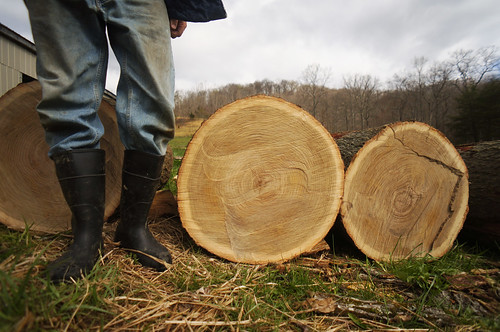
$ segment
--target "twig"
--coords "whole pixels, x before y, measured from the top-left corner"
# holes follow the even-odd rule
[[[165,324],[176,325],[196,326],[227,326],[248,325],[254,323],[256,323],[251,320],[237,321],[230,321],[226,322],[218,321],[198,321],[178,320],[170,320],[162,322]]]
[[[145,256],[151,259],[160,264],[162,264],[168,271],[171,267],[171,264],[169,264],[166,262],[154,256],[148,254],[142,251],[137,250],[129,248],[121,248],[124,250],[128,252],[137,253]]]

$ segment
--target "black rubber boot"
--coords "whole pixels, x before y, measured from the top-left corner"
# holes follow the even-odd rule
[[[153,237],[147,225],[147,217],[154,197],[159,185],[164,156],[160,156],[133,150],[126,150],[124,156],[122,179],[122,191],[120,207],[120,221],[117,226],[115,236],[115,241],[119,241],[122,248],[129,249],[135,254],[138,260],[142,265],[156,269],[158,271],[164,271],[166,268],[165,263],[171,263],[171,256],[168,250]]]
[[[52,158],[55,163],[56,173],[66,201],[72,213],[72,230],[74,237],[73,242],[67,252],[50,264],[47,269],[51,280],[55,282],[68,281],[72,278],[77,279],[91,271],[97,260],[102,243],[102,235],[105,199],[105,151],[98,149],[79,149],[65,152],[55,155]]]

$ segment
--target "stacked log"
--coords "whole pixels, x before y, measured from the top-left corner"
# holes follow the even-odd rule
[[[497,205],[499,174],[492,160],[500,159],[500,143],[496,142],[461,148],[460,155],[452,144],[437,130],[423,123],[405,122],[360,131],[334,135],[335,140],[318,121],[299,107],[278,98],[255,96],[239,100],[220,109],[201,126],[188,146],[178,176],[178,202],[169,191],[158,192],[149,217],[179,213],[183,226],[199,245],[219,256],[232,261],[250,263],[282,262],[309,251],[325,237],[340,211],[341,223],[357,247],[369,257],[378,260],[402,259],[411,256],[441,256],[450,249],[464,223],[468,208],[469,189],[467,164],[471,171],[471,208],[469,229],[484,230],[498,241],[498,214],[490,210]],[[37,81],[19,86],[0,98],[0,131],[3,143],[0,148],[0,170],[4,180],[0,184],[0,221],[12,228],[23,230],[27,223],[36,231],[55,232],[70,229],[70,214],[60,190],[52,163],[47,156],[48,150],[35,108],[41,97],[41,90]],[[123,148],[119,139],[113,103],[104,99],[98,112],[106,130],[101,145],[107,151],[106,217],[110,216],[119,205]],[[173,157],[170,148],[161,180],[165,183],[171,171]]]
[[[285,261],[310,250],[323,239],[333,224],[339,210],[343,185],[343,165],[338,148],[331,136],[321,124],[308,113],[296,106],[277,98],[261,96],[256,96],[239,100],[220,109],[203,124],[194,136],[187,148],[178,176],[178,207],[183,226],[199,245],[219,256],[232,261],[250,263],[264,263]]]
[[[49,233],[54,233],[70,229],[71,213],[65,201],[56,176],[53,162],[49,159],[47,154],[49,148],[45,140],[45,134],[36,111],[36,107],[41,98],[41,87],[37,81],[19,85],[8,92],[0,98],[0,171],[2,178],[0,182],[0,221],[12,229],[24,230],[27,225],[34,231]],[[103,100],[99,109],[99,116],[106,130],[100,146],[106,151],[106,195],[105,218],[111,216],[119,205],[121,181],[121,170],[123,150],[119,137],[114,108],[110,100]]]
[[[351,133],[336,139],[347,168],[345,176],[345,188],[341,211],[343,226],[358,248],[369,257],[378,260],[396,260],[414,256],[430,255],[439,258],[450,249],[463,225],[468,209],[468,173],[465,164],[454,146],[437,130],[425,124],[416,122],[404,122],[392,124],[381,128]]]
[[[319,149],[319,154],[314,152],[298,162],[295,147],[284,142],[293,142],[302,135],[297,126],[281,120],[291,115],[270,112],[276,99],[261,96],[240,100],[221,109],[201,127],[188,147],[179,175],[179,212],[184,226],[199,245],[224,258],[238,262],[257,263],[286,260],[304,251],[288,249],[285,244],[297,241],[297,236],[291,233],[296,229],[303,230],[303,225],[312,222],[322,225],[315,220],[317,210],[322,214],[320,196],[309,190],[308,197],[317,196],[318,203],[311,209],[307,202],[288,200],[278,201],[290,191],[277,188],[265,189],[271,169],[277,167],[278,174],[284,161],[294,164],[313,165],[325,158],[323,148],[315,146],[315,140],[305,139],[304,148],[299,148],[301,158],[307,150]],[[336,136],[336,141],[346,168],[344,193],[340,212],[343,226],[358,248],[369,257],[376,260],[398,260],[413,256],[426,256],[441,257],[450,249],[463,225],[468,209],[468,171],[457,150],[439,131],[425,124],[416,122],[404,122]],[[302,205],[309,217],[303,214],[293,215],[281,211],[294,211],[297,205]],[[333,175],[337,174],[340,163],[336,160]],[[325,181],[333,176],[320,173]],[[317,233],[312,232],[313,227],[307,231],[314,237]],[[292,110],[297,106],[287,104]],[[281,182],[284,188],[290,184]]]
[[[469,207],[470,209],[460,237],[468,241],[473,241],[484,246],[488,246],[495,247],[500,241],[500,174],[499,170],[500,160],[500,141],[491,141],[487,142],[482,142],[471,145],[456,147],[469,170]]]
[[[45,140],[45,135],[35,108],[41,99],[41,87],[37,80],[29,83],[21,84],[9,91],[0,98],[0,138],[2,142],[0,146],[0,173],[2,177],[0,184],[0,223],[16,230],[23,230],[28,226],[31,230],[42,233],[54,233],[70,230],[71,213],[65,201],[56,176],[53,163],[48,157],[48,146]],[[105,129],[105,133],[101,140],[101,148],[106,151],[106,191],[105,220],[114,221],[119,217],[118,209],[121,193],[121,170],[124,149],[119,136],[115,110],[115,100],[111,95],[105,94],[98,111],[99,117]],[[157,202],[162,206],[154,205],[150,214],[152,218],[165,214],[177,214],[176,202],[170,192],[159,191]],[[173,164],[172,148],[168,147],[161,176],[161,186],[167,183]]]

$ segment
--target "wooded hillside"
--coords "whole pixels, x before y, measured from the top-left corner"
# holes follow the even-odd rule
[[[298,105],[313,115],[332,133],[376,127],[392,122],[413,120],[426,123],[441,131],[455,144],[467,143],[500,138],[500,58],[498,50],[494,47],[486,47],[475,50],[459,50],[450,55],[449,59],[439,62],[434,62],[422,57],[415,58],[407,69],[400,73],[395,73],[389,82],[381,82],[378,78],[362,74],[356,74],[343,78],[342,87],[331,88],[329,83],[336,74],[316,64],[308,66],[298,80],[285,80],[277,81],[263,80],[244,85],[233,84],[211,89],[200,88],[195,91],[176,92],[176,116],[207,118],[221,107],[234,101],[251,95],[262,94],[279,97]]]

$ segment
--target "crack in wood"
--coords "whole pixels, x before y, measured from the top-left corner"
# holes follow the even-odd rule
[[[444,168],[448,170],[457,177],[457,180],[451,194],[450,200],[447,209],[448,211],[447,216],[440,226],[437,232],[432,241],[429,245],[429,252],[433,250],[437,240],[438,240],[445,226],[452,218],[454,212],[453,207],[462,179],[465,175],[465,173],[456,168],[446,164],[440,160],[435,159],[425,155],[419,153],[410,147],[405,144],[402,139],[398,138],[394,129],[392,126],[388,126],[392,130],[394,139],[398,141],[404,148],[409,150],[418,157],[423,158]]]

